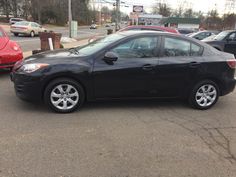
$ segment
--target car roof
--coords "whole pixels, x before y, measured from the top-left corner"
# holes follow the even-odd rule
[[[174,37],[186,40],[192,41],[196,43],[202,44],[203,43],[199,42],[199,40],[196,40],[196,39],[185,36],[183,36],[178,34],[166,32],[158,31],[152,31],[146,30],[148,31],[142,30],[144,31],[137,31],[133,30],[131,31],[126,31],[116,32],[118,33],[125,36],[134,36],[147,35],[154,34],[152,35],[157,35],[157,34],[161,36],[161,35],[166,36]]]
[[[160,26],[150,25],[132,25],[134,26],[129,26],[125,28],[124,27],[124,31],[126,29],[138,28],[155,29],[164,30],[165,31],[172,32],[174,32],[172,33],[177,32],[177,30],[172,28]]]
[[[232,32],[236,32],[236,30],[226,30],[221,32],[230,32],[228,33]]]
[[[138,31],[134,30],[129,30],[131,31],[118,31],[117,33],[124,35],[141,35],[141,34],[143,35],[148,34],[146,35],[151,34],[157,34],[161,35],[164,34],[168,35],[177,36],[179,37],[180,36],[179,34],[171,33],[164,31],[158,31],[142,30],[143,31],[137,30]]]

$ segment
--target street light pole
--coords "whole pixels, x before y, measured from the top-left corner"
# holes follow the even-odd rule
[[[116,19],[115,30],[118,31],[118,25],[120,17],[119,18],[120,14],[120,0],[116,0]]]
[[[71,38],[72,37],[71,30],[72,14],[71,5],[71,0],[68,0],[68,15],[69,29],[69,37]]]

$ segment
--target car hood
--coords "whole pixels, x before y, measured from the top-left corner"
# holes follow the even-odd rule
[[[60,64],[65,63],[63,64],[72,63],[77,59],[81,59],[86,57],[78,53],[73,49],[61,49],[59,50],[49,51],[40,53],[26,58],[24,61],[24,63],[41,63],[56,64]]]

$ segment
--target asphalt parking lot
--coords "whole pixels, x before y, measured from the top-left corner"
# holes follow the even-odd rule
[[[9,73],[5,71],[0,71],[0,177],[7,177],[121,177],[236,177],[236,92],[221,98],[217,104],[212,109],[205,111],[192,110],[186,103],[177,100],[165,101],[154,100],[150,101],[130,101],[87,103],[81,110],[71,114],[60,114],[52,113],[43,106],[23,102],[16,97],[13,89],[13,85],[9,79]]]

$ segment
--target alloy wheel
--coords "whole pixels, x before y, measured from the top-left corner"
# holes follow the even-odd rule
[[[210,106],[214,103],[217,98],[217,90],[214,85],[208,84],[204,84],[206,85],[203,85],[198,89],[196,93],[195,98],[197,104],[202,107],[206,107]]]
[[[60,84],[56,86],[55,86],[51,92],[50,96],[50,100],[53,106],[60,110],[62,110],[64,111],[72,109],[76,106],[79,101],[79,93],[77,89],[73,86],[69,84]]]

